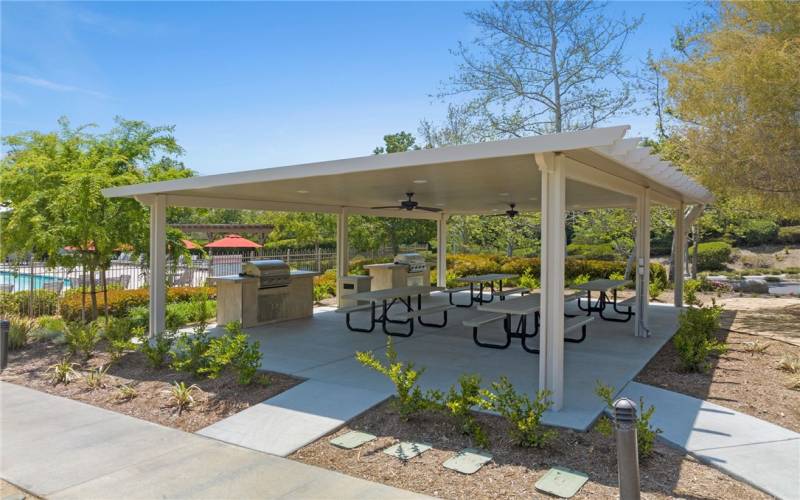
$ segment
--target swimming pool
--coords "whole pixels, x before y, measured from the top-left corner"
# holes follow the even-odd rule
[[[20,273],[16,273],[8,271],[0,271],[0,284],[14,284],[14,292],[30,289],[31,281],[31,274]],[[71,285],[71,281],[65,278],[61,278],[54,276],[33,274],[33,290],[41,289],[45,283],[48,283],[60,281],[64,281],[64,288],[69,288]]]

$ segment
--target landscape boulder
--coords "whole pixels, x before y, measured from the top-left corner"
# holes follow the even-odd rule
[[[769,286],[766,280],[762,279],[746,279],[733,286],[734,290],[742,293],[769,294]]]

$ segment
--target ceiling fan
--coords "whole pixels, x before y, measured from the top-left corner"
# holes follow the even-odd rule
[[[406,195],[408,199],[400,201],[400,205],[388,206],[370,207],[373,209],[397,209],[409,211],[415,210],[415,209],[432,212],[439,212],[443,211],[439,208],[419,206],[418,202],[412,199],[415,193],[409,191]]]
[[[512,219],[519,215],[521,213],[515,209],[516,205],[515,203],[510,203],[509,205],[509,209],[502,213],[488,215],[491,216],[501,216],[505,217],[506,216]]]

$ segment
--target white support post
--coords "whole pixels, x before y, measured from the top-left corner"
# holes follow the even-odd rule
[[[165,195],[155,195],[150,208],[150,238],[149,242],[150,264],[149,305],[150,309],[149,318],[149,336],[152,337],[164,331],[165,327],[166,303],[166,256],[167,252],[166,243],[166,208],[167,200]]]
[[[443,211],[437,221],[437,286],[442,287],[446,287],[447,273],[447,231],[448,233],[447,221],[448,217]]]
[[[636,267],[636,290],[635,335],[641,337],[649,337],[648,322],[649,296],[650,268],[649,264],[650,256],[650,192],[648,187],[637,200],[637,204]]]
[[[348,219],[348,211],[343,207],[338,214],[337,218],[336,235],[336,256],[337,278],[337,303],[339,303],[341,295],[341,278],[348,275],[349,269]]]
[[[565,201],[566,189],[564,159],[561,154],[546,153],[535,155],[536,162],[541,172],[541,296],[540,319],[539,389],[548,391],[553,410],[559,410],[563,407],[564,393],[564,303]]]
[[[679,207],[675,212],[675,218],[676,222],[674,230],[675,232],[675,250],[673,256],[674,300],[674,307],[683,307],[684,268],[684,266],[687,238],[685,220],[686,215],[683,202]]]

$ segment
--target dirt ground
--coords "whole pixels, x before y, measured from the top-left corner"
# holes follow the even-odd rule
[[[543,496],[534,489],[534,484],[551,466],[562,466],[588,474],[590,479],[574,498],[618,498],[615,444],[613,440],[595,431],[584,433],[558,429],[556,439],[542,450],[518,447],[509,439],[505,420],[495,415],[477,414],[478,419],[488,431],[493,459],[474,475],[466,475],[444,468],[441,464],[459,450],[471,446],[470,440],[451,419],[441,414],[429,413],[406,422],[399,419],[388,401],[347,423],[344,428],[297,451],[290,458],[347,474],[438,497],[455,499],[492,498],[527,498]],[[641,464],[641,478],[643,498],[769,498],[764,494],[662,444],[656,444],[654,454]],[[432,445],[433,449],[404,462],[381,452],[387,447],[403,440],[421,441]],[[330,444],[329,439],[352,430],[373,433],[379,438],[354,450],[340,449]]]
[[[732,261],[728,266],[735,270],[744,270],[758,268],[795,268],[800,267],[800,248],[791,248],[781,245],[764,245],[766,246],[747,248],[736,248],[732,255]]]
[[[21,500],[42,500],[41,498],[26,491],[21,489],[13,484],[1,479],[0,480],[0,497],[4,500],[8,499]]]
[[[255,382],[249,386],[243,386],[238,383],[235,373],[226,370],[216,380],[196,379],[189,374],[172,371],[168,368],[153,369],[142,354],[137,352],[127,353],[111,365],[104,380],[104,386],[96,389],[91,389],[86,382],[86,373],[90,370],[108,364],[111,356],[105,352],[98,352],[91,358],[85,361],[78,359],[80,366],[75,368],[82,377],[66,385],[62,384],[56,385],[51,384],[46,373],[48,367],[60,361],[65,355],[65,347],[48,342],[29,343],[24,349],[10,352],[8,367],[0,374],[0,380],[25,386],[52,394],[69,398],[167,426],[193,432],[234,414],[297,385],[301,380],[279,373],[261,372],[265,377],[262,382]],[[194,402],[190,408],[179,413],[175,404],[171,401],[170,388],[174,382],[183,382],[187,385],[197,384],[198,388],[193,393]],[[121,399],[119,387],[124,384],[134,388],[138,396],[131,399]]]

